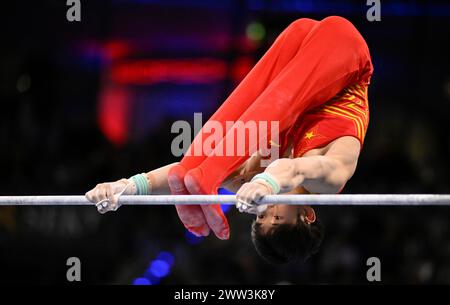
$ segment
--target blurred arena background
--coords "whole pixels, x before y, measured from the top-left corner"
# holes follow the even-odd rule
[[[81,22],[68,22],[66,0],[18,1],[2,6],[0,21],[2,36],[0,51],[0,195],[31,195],[82,194],[100,182],[111,181],[179,160],[171,155],[171,123],[180,119],[193,121],[193,112],[202,112],[205,119],[209,117],[288,24],[301,17],[320,19],[330,15],[344,16],[354,23],[365,38],[371,50],[375,71],[369,91],[371,119],[364,149],[356,174],[345,189],[345,193],[450,193],[450,137],[448,124],[450,119],[450,3],[443,1],[381,1],[381,22],[367,22],[367,1],[297,0],[247,0],[237,1],[183,0],[122,0],[82,1]],[[450,284],[450,207],[322,207],[319,213],[326,227],[326,237],[320,252],[304,265],[269,266],[256,255],[250,240],[251,216],[239,214],[233,207],[227,211],[232,229],[230,241],[220,241],[212,237],[199,240],[186,232],[177,217],[174,207],[122,207],[118,212],[100,216],[94,207],[0,207],[0,283],[66,283],[67,257],[77,256],[82,260],[82,283],[154,284],[241,284],[366,283],[366,259],[374,255],[382,260],[382,283]]]

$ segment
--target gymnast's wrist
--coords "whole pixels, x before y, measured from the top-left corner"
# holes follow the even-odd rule
[[[147,174],[143,173],[142,174],[138,174],[133,176],[126,180],[130,183],[129,187],[131,195],[150,195],[152,192],[152,184]]]
[[[122,195],[136,195],[137,187],[136,189],[136,184],[130,179],[124,178],[117,181],[124,184],[124,188],[121,188],[122,191]]]
[[[256,175],[252,178],[251,182],[257,182],[261,181],[262,182],[272,190],[272,194],[279,194],[281,189],[279,185],[272,175],[269,174],[264,172]]]

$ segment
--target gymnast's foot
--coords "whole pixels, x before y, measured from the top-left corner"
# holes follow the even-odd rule
[[[182,222],[187,230],[198,237],[203,236],[208,236],[210,233],[210,229],[207,222],[202,209],[199,205],[175,205],[179,217]]]
[[[208,195],[217,193],[217,188],[209,187],[209,183],[206,182],[205,176],[201,168],[197,167],[187,172],[184,177],[184,184],[186,188],[190,194],[199,194]]]
[[[229,239],[230,235],[230,230],[228,222],[226,217],[223,212],[220,204],[214,204],[210,205],[201,205],[201,209],[202,209],[207,221],[208,225],[213,231],[217,238],[222,239],[220,240],[225,240]]]
[[[186,188],[184,183],[184,179],[187,172],[187,170],[182,166],[178,164],[171,167],[168,173],[167,178],[170,190],[171,190],[172,195],[185,195],[189,194],[189,192]]]
[[[201,208],[206,218],[208,224],[215,234],[219,239],[229,239],[230,234],[229,225],[226,216],[224,215],[220,205],[218,203],[213,205],[202,205]],[[201,168],[196,168],[189,171],[185,176],[184,180],[184,184],[186,188],[190,194],[217,194],[217,188],[212,188],[212,190],[207,190],[206,188],[202,188],[201,182],[203,181],[203,174]]]
[[[202,209],[199,205],[175,205],[177,212],[180,219],[183,223],[186,229],[192,233],[197,236],[209,236],[210,230]],[[173,195],[190,195],[184,184],[184,178],[186,171],[183,167],[179,165],[174,165],[170,170],[167,177],[170,190]]]

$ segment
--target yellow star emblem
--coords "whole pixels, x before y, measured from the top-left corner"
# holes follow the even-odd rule
[[[305,134],[305,138],[308,139],[310,139],[315,136],[313,132],[314,131],[309,131],[311,132],[308,132]]]

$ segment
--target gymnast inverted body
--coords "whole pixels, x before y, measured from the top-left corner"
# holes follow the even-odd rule
[[[223,156],[213,153],[196,155],[191,151],[195,144],[208,138],[208,132],[203,128],[191,144],[190,151],[181,161],[141,174],[114,182],[100,184],[85,194],[88,200],[96,204],[100,213],[117,210],[119,196],[123,194],[216,194],[220,186],[237,193],[239,211],[257,214],[252,226],[252,239],[258,253],[271,263],[283,263],[294,260],[304,260],[317,251],[323,237],[323,230],[312,207],[283,205],[259,206],[258,201],[267,194],[290,193],[340,193],[355,171],[367,128],[369,117],[367,91],[373,69],[368,48],[363,38],[349,20],[332,15],[320,21],[309,19],[299,19],[290,24],[280,35],[266,53],[210,119],[223,125],[225,131],[225,122],[279,121],[279,143],[270,143],[280,148],[280,158],[265,168],[261,166],[261,154],[257,147],[249,141],[245,142],[245,155]],[[212,231],[219,239],[228,239],[230,235],[228,222],[219,205],[180,205],[175,207],[180,219],[188,230],[199,236],[207,236]],[[229,129],[223,136],[223,141],[235,141]],[[259,141],[268,141],[273,138],[269,131],[267,138]]]

